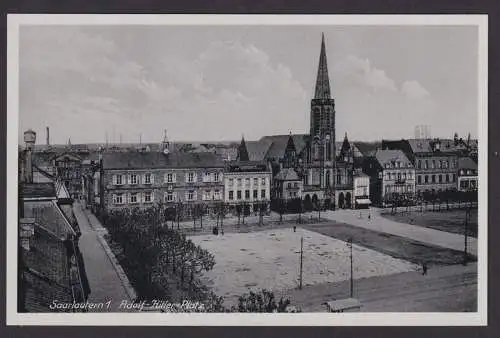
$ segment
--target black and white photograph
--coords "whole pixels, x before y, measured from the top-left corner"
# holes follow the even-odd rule
[[[487,16],[475,15],[422,16],[190,15],[27,15],[8,15],[8,168],[7,279],[8,323],[27,325],[230,325],[231,321],[249,325],[486,325],[487,219]]]

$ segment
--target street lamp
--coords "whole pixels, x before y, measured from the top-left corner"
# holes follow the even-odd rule
[[[353,253],[352,249],[353,245],[352,238],[349,238],[347,242],[350,249],[350,298],[353,298]]]

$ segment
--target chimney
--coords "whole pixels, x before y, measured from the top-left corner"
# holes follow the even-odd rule
[[[22,248],[28,251],[30,250],[34,234],[35,219],[33,218],[21,218],[19,221],[20,228],[19,229],[20,243]]]
[[[32,156],[32,152],[33,152],[36,140],[36,133],[32,130],[30,129],[24,132],[24,138],[26,150],[25,155],[26,156],[25,161],[25,182],[28,183],[32,183],[33,181],[33,171]]]
[[[49,147],[50,145],[50,135],[49,128],[47,125],[46,130],[46,146]]]

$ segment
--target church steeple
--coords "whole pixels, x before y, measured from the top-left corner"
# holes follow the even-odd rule
[[[242,138],[239,148],[238,146],[237,160],[240,161],[249,161],[249,157],[245,141],[243,135]]]
[[[314,99],[331,99],[330,84],[329,80],[327,63],[325,43],[324,34],[322,34],[322,38],[320,55],[318,69]]]

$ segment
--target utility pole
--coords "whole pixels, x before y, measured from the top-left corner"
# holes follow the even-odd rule
[[[300,267],[299,284],[299,289],[302,289],[303,275],[303,237],[301,237],[301,241],[300,258]]]
[[[348,240],[348,244],[350,248],[350,297],[353,298],[353,250],[352,252],[353,248],[352,238],[349,238]]]

